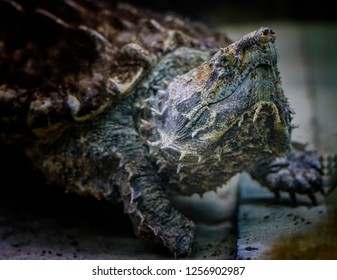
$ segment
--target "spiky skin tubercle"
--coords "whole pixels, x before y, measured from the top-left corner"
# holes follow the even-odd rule
[[[49,1],[47,6],[42,2],[40,7],[25,9],[14,1],[0,1],[0,70],[5,73],[0,79],[0,141],[22,148],[38,169],[43,172],[48,182],[62,186],[67,190],[115,201],[122,201],[133,223],[135,232],[139,237],[161,241],[174,255],[189,254],[193,245],[195,224],[171,206],[168,193],[175,192],[190,194],[214,190],[236,173],[247,170],[276,193],[284,188],[283,165],[268,165],[272,160],[289,149],[291,126],[291,112],[282,90],[277,64],[277,55],[274,43],[276,34],[269,28],[264,27],[231,44],[227,36],[212,33],[202,26],[170,14],[160,15],[124,4],[113,6],[107,1]],[[292,164],[286,181],[295,186],[291,192],[314,194],[320,187],[320,168],[318,156],[304,152],[307,156],[303,165]],[[300,161],[302,156],[290,157],[288,161]],[[2,14],[11,15],[6,21]],[[276,169],[281,172],[269,176]],[[299,184],[296,178],[302,178]]]

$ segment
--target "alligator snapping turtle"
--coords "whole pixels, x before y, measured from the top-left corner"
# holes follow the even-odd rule
[[[277,55],[274,43],[276,35],[272,29],[263,27],[232,43],[225,35],[211,32],[202,25],[172,14],[158,14],[125,4],[112,4],[107,1],[76,1],[62,0],[30,6],[11,1],[0,1],[0,139],[3,144],[14,145],[23,150],[50,183],[64,186],[67,190],[113,201],[122,201],[126,213],[130,216],[137,236],[160,241],[174,254],[189,254],[193,242],[195,224],[171,205],[169,195],[177,192],[187,195],[214,190],[238,172],[247,171],[278,196],[279,191],[287,191],[295,201],[295,193],[307,194],[315,202],[315,193],[323,190],[322,167],[319,154],[302,148],[290,151],[291,119],[292,112],[282,90],[277,63]]]

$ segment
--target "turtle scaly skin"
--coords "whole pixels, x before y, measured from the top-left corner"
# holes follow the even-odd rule
[[[248,171],[276,194],[280,191],[289,191],[294,199],[296,193],[307,193],[314,202],[314,194],[322,188],[322,166],[319,154],[302,149],[296,157],[291,151],[291,111],[281,86],[275,43],[276,34],[271,28],[263,27],[232,43],[225,35],[212,33],[203,26],[171,14],[160,15],[124,4],[113,5],[105,1],[49,1],[47,6],[26,6],[10,1],[0,1],[2,15],[0,22],[0,138],[2,144],[13,145],[23,150],[50,183],[62,186],[68,191],[90,195],[113,202],[123,201],[125,211],[131,218],[135,232],[139,237],[159,241],[174,255],[190,254],[194,239],[195,224],[172,206],[168,196],[173,193],[188,195],[214,190],[240,171]],[[287,165],[278,158],[286,154]]]

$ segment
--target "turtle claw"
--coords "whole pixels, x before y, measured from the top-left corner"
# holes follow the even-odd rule
[[[335,191],[336,188],[337,190],[337,154],[330,156],[327,159],[327,172],[329,176],[327,180],[326,181],[326,185],[330,186],[329,187],[326,193],[326,196],[328,196]]]
[[[290,197],[291,203],[294,207],[297,206],[297,202],[296,193],[292,190],[293,191],[289,191],[289,195]]]
[[[318,190],[324,197],[326,194],[326,193],[322,187],[321,185],[318,189]]]
[[[308,194],[307,194],[311,201],[313,205],[317,206],[317,201],[315,196],[312,192],[308,192]]]

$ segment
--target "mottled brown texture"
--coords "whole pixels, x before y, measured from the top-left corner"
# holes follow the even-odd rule
[[[0,57],[1,61],[0,94],[1,122],[11,127],[14,122],[16,128],[20,126],[33,128],[59,122],[70,121],[90,117],[112,103],[120,102],[123,96],[135,88],[149,73],[161,57],[179,47],[184,46],[210,50],[228,43],[228,38],[222,34],[211,33],[203,25],[191,22],[187,19],[169,14],[161,15],[145,10],[139,9],[123,3],[112,4],[107,1],[79,1],[48,1],[48,4],[43,1],[36,7],[25,4],[20,5],[14,2],[0,1],[1,14],[0,25]],[[14,106],[16,111],[7,111]]]

